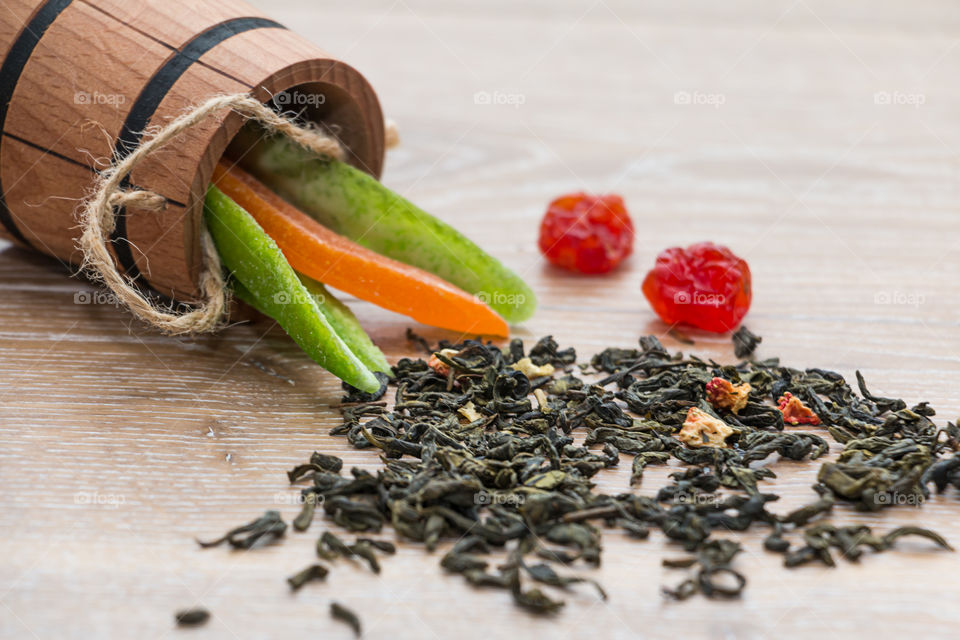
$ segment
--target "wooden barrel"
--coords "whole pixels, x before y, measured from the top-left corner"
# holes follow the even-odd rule
[[[0,234],[73,265],[79,264],[77,213],[99,170],[134,150],[148,128],[159,127],[213,95],[246,92],[322,124],[350,149],[352,163],[378,177],[384,158],[384,121],[376,94],[361,73],[238,0],[150,0],[4,0],[0,20]],[[194,301],[201,267],[200,238],[203,198],[214,166],[243,122],[239,115],[225,112],[186,131],[173,143],[140,163],[128,180],[130,186],[162,194],[169,203],[165,211],[119,210],[111,248],[119,269],[167,297]]]

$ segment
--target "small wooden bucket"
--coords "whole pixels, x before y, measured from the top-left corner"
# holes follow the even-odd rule
[[[350,162],[378,177],[384,158],[384,123],[379,101],[362,74],[238,0],[202,2],[188,0],[3,0],[0,26],[0,234],[76,266],[82,258],[75,244],[80,232],[76,215],[82,199],[90,194],[97,172],[135,149],[148,127],[161,127],[188,109],[215,95],[245,92],[328,127],[350,151]],[[129,178],[129,186],[161,194],[169,201],[165,211],[119,210],[111,249],[119,269],[166,296],[185,301],[196,300],[201,261],[202,202],[214,166],[243,122],[239,115],[226,112],[185,131],[178,140],[142,161]]]

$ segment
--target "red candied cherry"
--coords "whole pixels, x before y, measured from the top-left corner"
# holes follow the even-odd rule
[[[659,317],[668,324],[684,323],[709,331],[721,333],[735,329],[749,309],[751,301],[751,274],[748,264],[725,247],[707,241],[684,248],[673,247],[658,254],[654,268],[647,274],[642,287],[644,294]]]
[[[607,273],[613,269],[632,253],[634,232],[633,224],[620,196],[611,194],[598,196],[580,193],[560,197],[551,202],[540,226],[538,248],[552,264],[569,270],[587,274]]]

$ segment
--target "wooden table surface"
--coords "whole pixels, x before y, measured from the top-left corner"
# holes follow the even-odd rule
[[[540,297],[540,312],[514,334],[528,340],[550,333],[586,358],[607,345],[633,346],[641,334],[660,334],[665,344],[724,362],[733,361],[728,337],[693,333],[694,347],[679,344],[653,315],[639,290],[642,277],[662,248],[708,239],[729,245],[753,267],[755,299],[746,325],[764,337],[758,356],[780,356],[787,365],[864,372],[875,393],[933,403],[941,424],[960,415],[960,254],[956,234],[960,229],[960,6],[951,0],[838,3],[827,0],[648,1],[368,0],[347,3],[259,0],[265,10],[364,71],[401,129],[404,144],[390,155],[383,181],[468,234],[528,279]],[[655,532],[646,543],[606,532],[604,566],[592,573],[611,594],[603,604],[587,589],[572,591],[560,616],[545,620],[516,610],[505,592],[472,590],[416,545],[403,543],[378,578],[359,568],[338,564],[327,581],[291,595],[283,578],[311,562],[318,520],[309,534],[290,534],[283,544],[249,553],[197,549],[193,536],[210,537],[275,507],[289,520],[298,510],[283,472],[316,449],[342,456],[348,465],[377,470],[378,458],[327,434],[338,421],[339,385],[268,323],[238,325],[210,339],[172,339],[150,333],[109,304],[83,304],[94,290],[49,260],[4,245],[0,264],[0,638],[349,638],[349,629],[329,619],[327,608],[332,597],[360,611],[368,638],[609,637],[700,638],[953,636],[959,620],[960,554],[932,551],[926,543],[905,541],[895,551],[830,568],[783,569],[780,556],[761,551],[762,529],[742,536],[747,550],[736,563],[750,581],[740,601],[664,601],[659,588],[682,578],[659,562],[681,553]],[[604,278],[580,278],[547,267],[536,251],[537,223],[551,197],[577,189],[622,193],[637,224],[636,252],[624,268]],[[866,515],[838,506],[833,521],[867,523],[883,531],[904,523],[933,527],[960,546],[960,496],[949,492],[916,509],[907,507]],[[355,301],[352,306],[392,361],[413,352],[403,333],[411,325],[431,339],[456,336],[414,325],[404,318]],[[780,514],[809,500],[818,465],[773,461]],[[172,612],[199,603],[215,614],[206,628],[175,630]],[[628,491],[629,460],[598,478],[604,492]],[[665,480],[666,469],[651,469],[639,491],[650,494]]]

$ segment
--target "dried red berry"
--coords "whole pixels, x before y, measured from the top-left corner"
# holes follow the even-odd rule
[[[632,252],[634,231],[632,222],[620,196],[614,195],[593,196],[581,192],[560,197],[551,202],[541,223],[538,243],[542,253],[554,265],[577,272],[592,274],[609,272]]]
[[[778,400],[778,408],[783,415],[784,422],[794,425],[802,424],[819,425],[821,422],[817,414],[809,408],[798,398],[794,396],[789,392],[785,392]]]
[[[707,242],[692,245],[686,249],[677,247],[668,249],[659,254],[654,267],[647,275],[643,283],[643,292],[654,310],[664,322],[669,324],[684,323],[709,331],[721,333],[735,329],[749,309],[751,301],[751,276],[748,264],[725,247]]]

